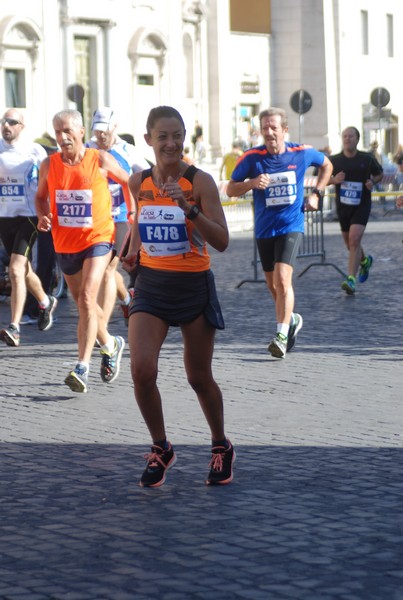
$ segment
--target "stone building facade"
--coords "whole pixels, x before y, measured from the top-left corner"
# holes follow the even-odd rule
[[[203,127],[204,142],[210,159],[217,160],[229,149],[234,138],[241,138],[248,144],[256,142],[257,114],[270,104],[285,107],[289,112],[291,137],[321,147],[328,144],[337,150],[340,130],[351,123],[363,131],[364,145],[377,136],[386,152],[392,152],[403,137],[403,88],[399,76],[403,62],[403,47],[397,42],[403,23],[403,4],[391,0],[280,0],[0,0],[0,110],[14,105],[26,112],[27,134],[37,137],[47,130],[52,133],[52,115],[63,108],[76,106],[82,111],[89,136],[92,113],[98,105],[111,105],[118,115],[119,132],[133,134],[137,144],[149,159],[149,149],[144,143],[145,120],[151,107],[168,103],[180,109],[187,126],[189,146],[196,119]],[[302,117],[290,108],[290,98],[297,90],[306,90],[312,98],[312,108]],[[370,102],[371,91],[379,87],[390,92],[390,102],[380,113]]]

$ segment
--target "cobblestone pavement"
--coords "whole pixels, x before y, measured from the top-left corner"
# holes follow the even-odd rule
[[[112,385],[101,384],[95,352],[88,395],[73,394],[62,382],[76,355],[76,312],[70,299],[60,300],[55,327],[44,333],[29,325],[23,328],[20,348],[1,347],[0,440],[0,598],[14,600],[131,600],[249,599],[256,600],[403,600],[403,443],[402,362],[403,220],[394,216],[371,219],[365,237],[365,247],[375,258],[368,282],[359,286],[355,297],[347,297],[340,288],[341,276],[332,266],[314,266],[295,280],[296,309],[305,319],[295,350],[283,360],[272,359],[265,349],[275,330],[273,303],[261,281],[237,286],[244,278],[253,278],[251,233],[233,235],[229,249],[223,255],[212,251],[213,267],[227,328],[217,335],[214,372],[224,394],[227,432],[238,453],[233,484],[212,489],[203,485],[209,459],[209,433],[198,404],[185,380],[179,331],[171,330],[161,355],[159,380],[164,402],[168,434],[179,456],[162,489],[148,490],[138,486],[150,440],[134,401],[126,347],[120,376]],[[337,223],[325,223],[327,260],[345,270],[346,257]],[[116,310],[111,327],[113,333],[126,335],[125,324]],[[8,324],[9,306],[0,304],[0,325]],[[296,274],[315,259],[299,259]]]

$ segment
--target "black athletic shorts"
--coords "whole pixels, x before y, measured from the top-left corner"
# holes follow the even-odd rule
[[[104,256],[113,250],[113,244],[108,242],[100,242],[88,247],[84,250],[76,253],[56,253],[57,260],[62,271],[65,275],[73,275],[82,270],[84,262],[87,259],[97,257]]]
[[[291,232],[286,234],[269,238],[259,239],[256,240],[257,246],[262,267],[264,272],[273,272],[275,263],[282,263],[289,264],[294,268],[303,234],[300,232]]]
[[[336,208],[337,214],[341,229],[344,232],[348,232],[351,225],[356,224],[366,226],[371,212],[371,202],[362,202],[357,206],[352,206],[337,202]]]
[[[37,237],[37,226],[38,218],[34,217],[18,216],[9,218],[5,217],[0,217],[0,236],[7,253],[10,257],[12,253],[24,256],[31,260],[32,256],[32,250]]]
[[[200,272],[174,272],[152,269],[140,265],[135,283],[134,296],[130,306],[130,315],[139,312],[145,312],[153,315],[173,326],[189,323],[197,318],[200,314],[204,315],[211,326],[217,329],[224,329],[224,322],[216,291],[214,276],[211,270]]]

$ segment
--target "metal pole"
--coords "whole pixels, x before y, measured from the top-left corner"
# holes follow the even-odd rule
[[[303,133],[303,116],[301,113],[299,116],[299,143],[302,143]]]

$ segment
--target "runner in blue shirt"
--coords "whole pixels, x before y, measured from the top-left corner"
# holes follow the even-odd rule
[[[118,268],[120,256],[129,236],[134,217],[134,201],[127,189],[109,177],[108,183],[112,201],[112,215],[115,225],[115,256],[106,270],[103,283],[100,290],[99,300],[104,312],[104,320],[108,323],[114,308],[116,295],[119,299],[121,308],[126,324],[128,324],[129,306],[132,296],[126,286],[125,280]],[[143,156],[139,153],[134,145],[128,143],[117,135],[117,119],[114,110],[110,107],[101,107],[94,111],[92,125],[93,137],[85,146],[107,151],[113,156],[124,170],[129,174],[149,168],[149,164]]]
[[[268,346],[268,350],[273,357],[284,358],[287,352],[294,346],[296,337],[303,324],[302,316],[294,312],[294,292],[292,282],[292,277],[299,246],[304,230],[304,209],[316,210],[332,171],[332,166],[328,158],[322,153],[309,146],[287,142],[285,138],[288,131],[287,118],[285,111],[279,108],[271,108],[261,112],[259,116],[261,131],[265,144],[246,151],[239,159],[227,188],[227,194],[231,197],[239,197],[252,190],[253,194],[256,243],[268,287],[275,302],[277,325],[277,333]],[[304,192],[304,173],[311,166],[318,168],[317,187],[313,189],[305,205]]]

